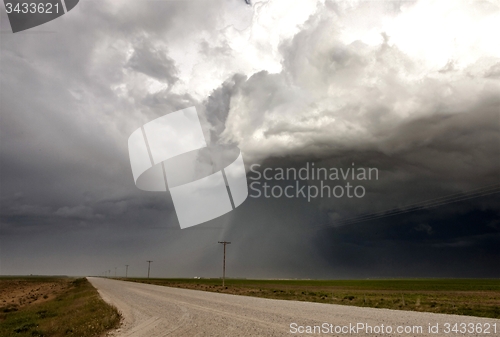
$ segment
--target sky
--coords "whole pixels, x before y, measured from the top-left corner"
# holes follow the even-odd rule
[[[151,277],[220,277],[222,267],[222,240],[228,240],[226,276],[248,278],[299,278],[500,277],[500,138],[500,3],[496,1],[392,1],[268,0],[102,1],[82,0],[71,12],[38,27],[13,34],[5,10],[0,15],[0,275],[123,275],[128,264],[128,276],[145,277],[151,259]],[[245,202],[230,213],[194,227],[181,230],[170,193],[142,191],[135,186],[127,146],[129,136],[148,121],[191,106],[196,106],[207,143],[239,147],[243,156],[249,186],[268,184],[276,191],[291,186],[363,186],[363,197],[257,197],[253,188]],[[286,169],[300,169],[308,166],[330,170],[376,168],[378,176],[370,180],[265,179],[261,174]],[[408,208],[423,203],[434,207]]]

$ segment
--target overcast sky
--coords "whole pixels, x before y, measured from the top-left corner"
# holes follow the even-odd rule
[[[261,0],[147,1],[81,1],[70,13],[38,27],[12,35],[6,12],[1,9],[0,38],[0,274],[102,275],[107,270],[122,276],[128,263],[130,276],[147,276],[147,260],[152,260],[151,275],[157,277],[218,277],[222,269],[222,247],[217,241],[232,241],[227,248],[227,277],[284,278],[463,277],[500,277],[500,194],[468,193],[490,185],[489,191],[499,191],[500,173],[500,2],[494,0],[476,1],[365,1]],[[208,143],[237,145],[243,153],[249,184],[256,175],[249,169],[254,163],[264,168],[300,168],[312,163],[327,168],[377,167],[379,180],[364,181],[366,196],[359,198],[248,198],[240,207],[226,215],[189,229],[180,229],[170,193],[140,191],[134,184],[126,142],[133,131],[157,117],[195,105],[204,126]],[[428,200],[449,196],[456,193],[477,197],[429,208],[359,222],[361,216],[376,214]],[[270,185],[284,187],[296,181],[270,181]],[[300,181],[305,186],[317,185],[318,181]]]

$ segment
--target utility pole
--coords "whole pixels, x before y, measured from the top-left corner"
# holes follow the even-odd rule
[[[115,273],[114,277],[116,278],[116,275],[117,267],[115,267]]]
[[[147,261],[148,263],[148,278],[149,280],[150,272],[150,263],[154,261],[147,260],[149,261]]]
[[[220,241],[217,243],[225,245],[224,246],[224,250],[223,261],[223,283],[222,285],[224,288],[225,284],[225,260],[226,250],[226,246],[227,244],[231,244],[231,242],[224,241],[220,242]]]
[[[125,265],[126,267],[126,274],[125,276],[127,279],[128,275],[128,266],[130,265]]]

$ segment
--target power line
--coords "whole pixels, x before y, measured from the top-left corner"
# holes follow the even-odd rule
[[[362,217],[356,218],[349,220],[342,221],[334,225],[338,226],[363,222],[371,220],[378,219],[400,214],[431,208],[448,204],[456,202],[463,201],[474,198],[485,196],[491,194],[498,193],[498,191],[493,192],[478,194],[471,196],[463,196],[459,198],[454,198],[451,200],[445,200],[437,202],[430,204],[415,206],[408,209],[395,209],[391,211],[387,211],[385,214],[377,215],[369,214]]]
[[[358,223],[367,221],[410,212],[444,205],[452,203],[493,194],[500,192],[500,184],[494,184],[492,185],[485,186],[464,192],[460,192],[437,198],[425,200],[420,202],[408,205],[401,208],[396,208],[364,215],[345,219],[334,223],[325,224],[315,227],[319,230],[328,228],[332,226],[339,226]]]
[[[217,243],[225,245],[224,246],[224,250],[223,261],[223,283],[222,285],[224,288],[225,284],[225,262],[226,250],[226,246],[227,244],[231,244],[231,242],[224,241],[220,242],[220,241]]]
[[[487,193],[478,193],[474,195],[466,195],[452,198],[431,203],[425,204],[409,207],[405,207],[402,209],[395,209],[387,211],[382,214],[377,214],[377,213],[365,215],[358,218],[354,218],[350,220],[345,220],[335,225],[341,225],[352,224],[365,221],[382,218],[414,211],[440,206],[452,203],[466,200],[479,197],[485,196],[491,194],[497,193],[500,191],[491,191]]]
[[[215,249],[215,245],[218,244],[213,242],[203,246],[199,247],[190,251],[190,255],[191,257],[195,257],[199,256],[206,255],[207,251],[212,251],[212,253]],[[155,262],[160,262],[165,263],[173,259],[177,261],[177,260],[182,259],[185,257],[185,253],[181,252],[179,252],[172,254],[168,254],[168,257],[163,258]]]

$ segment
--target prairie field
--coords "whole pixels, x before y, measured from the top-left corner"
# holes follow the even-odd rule
[[[0,277],[0,337],[19,336],[51,337],[70,336],[88,337],[99,336],[106,331],[118,326],[121,318],[117,310],[103,301],[96,290],[85,278],[53,277]]]
[[[403,279],[373,280],[262,280],[240,279],[226,279],[224,288],[221,279],[167,279],[123,278],[123,280],[199,290],[268,298],[286,300],[306,301],[355,306],[440,313],[495,318],[500,318],[500,280],[494,279]]]

